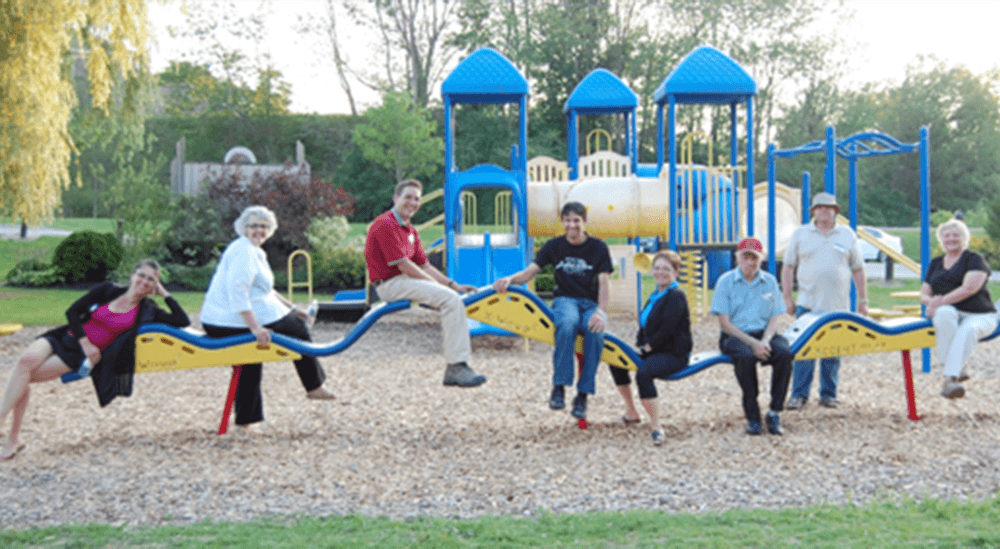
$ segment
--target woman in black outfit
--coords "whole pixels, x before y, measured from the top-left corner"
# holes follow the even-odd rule
[[[11,432],[0,443],[0,460],[12,459],[25,445],[19,442],[19,434],[29,398],[29,384],[48,381],[79,370],[84,359],[88,359],[92,367],[90,374],[101,406],[105,406],[117,396],[130,396],[135,365],[135,340],[139,325],[147,323],[164,323],[179,327],[189,325],[188,316],[160,283],[160,267],[154,260],[148,259],[140,262],[131,274],[129,287],[121,287],[109,282],[98,285],[70,306],[66,313],[68,324],[46,332],[33,342],[20,357],[9,379],[0,404],[0,426],[13,409]],[[163,311],[150,299],[153,295],[162,297],[171,312]]]
[[[657,287],[643,308],[639,320],[640,327],[636,344],[643,362],[639,367],[636,377],[641,402],[650,417],[653,443],[658,446],[662,445],[665,439],[659,419],[655,378],[664,379],[684,369],[688,364],[688,357],[692,347],[690,315],[685,294],[677,287],[676,278],[681,266],[681,257],[674,251],[665,251],[655,254],[652,264],[652,274]],[[612,367],[611,372],[628,409],[622,420],[623,424],[637,423],[640,419],[632,401],[628,370]]]

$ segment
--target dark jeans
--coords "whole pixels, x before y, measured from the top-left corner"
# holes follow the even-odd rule
[[[262,363],[244,364],[237,387],[234,405],[236,425],[247,425],[264,420],[261,389]],[[311,356],[304,356],[294,362],[297,372],[306,391],[310,391],[320,387],[326,379],[325,373],[316,358]],[[284,317],[264,327],[274,332],[306,341],[311,341],[307,327],[296,315],[290,313]],[[221,327],[203,324],[203,328],[208,336],[214,338],[222,338],[251,332],[246,328]]]
[[[659,353],[646,356],[636,373],[636,382],[638,386],[640,398],[645,399],[657,398],[658,394],[653,379],[666,379],[687,367],[689,361],[664,353]],[[629,371],[625,369],[611,366],[610,370],[616,386],[630,385]]]
[[[734,371],[743,394],[742,404],[747,421],[760,423],[761,416],[757,398],[759,391],[756,365],[759,360],[749,346],[738,338],[722,334],[720,338],[720,351],[730,356],[734,365]],[[770,410],[777,412],[782,412],[791,377],[793,354],[786,339],[780,335],[775,335],[770,339],[771,353],[770,358],[760,363],[772,366],[771,395]],[[763,334],[762,330],[757,332],[747,332],[751,336],[760,339]]]

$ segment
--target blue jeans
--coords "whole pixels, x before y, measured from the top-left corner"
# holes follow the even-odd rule
[[[815,360],[807,361],[794,361],[793,366],[792,397],[798,397],[807,400],[813,379],[815,367]],[[836,398],[837,385],[839,377],[840,357],[820,359],[820,398]],[[810,312],[810,309],[800,306],[796,306],[796,318]]]
[[[591,316],[598,307],[597,303],[585,298],[555,297],[552,305],[555,327],[555,347],[553,355],[553,385],[572,385],[574,377],[575,343],[578,331],[583,331],[584,335],[583,355],[584,363],[577,387],[579,393],[595,394],[595,378],[604,344],[604,331],[596,333],[589,331],[587,327]]]

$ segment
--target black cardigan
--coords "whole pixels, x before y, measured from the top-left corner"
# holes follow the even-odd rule
[[[188,316],[177,302],[171,296],[164,299],[170,309],[169,313],[158,307],[153,300],[147,297],[140,302],[135,322],[132,327],[117,337],[101,354],[101,360],[93,366],[91,376],[101,407],[106,406],[117,396],[130,396],[132,392],[132,378],[135,368],[135,340],[140,325],[150,323],[163,323],[178,327],[184,327],[190,324]],[[71,305],[66,314],[70,330],[78,337],[84,333],[83,324],[90,320],[92,313],[100,306],[109,303],[126,292],[127,288],[107,282],[95,287]]]
[[[679,288],[674,288],[669,291],[654,304],[647,319],[646,327],[639,330],[636,345],[641,349],[647,342],[653,350],[648,353],[640,351],[640,355],[644,358],[652,354],[668,354],[682,359],[686,361],[692,349],[692,341],[689,311],[685,294]]]

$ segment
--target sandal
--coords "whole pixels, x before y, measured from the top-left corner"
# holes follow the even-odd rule
[[[26,443],[19,443],[15,448],[10,449],[9,453],[4,454],[0,454],[0,461],[7,461],[12,459],[26,447]]]
[[[623,415],[618,422],[624,427],[626,427],[637,424],[641,422],[641,418],[638,417],[634,419],[630,419]]]

